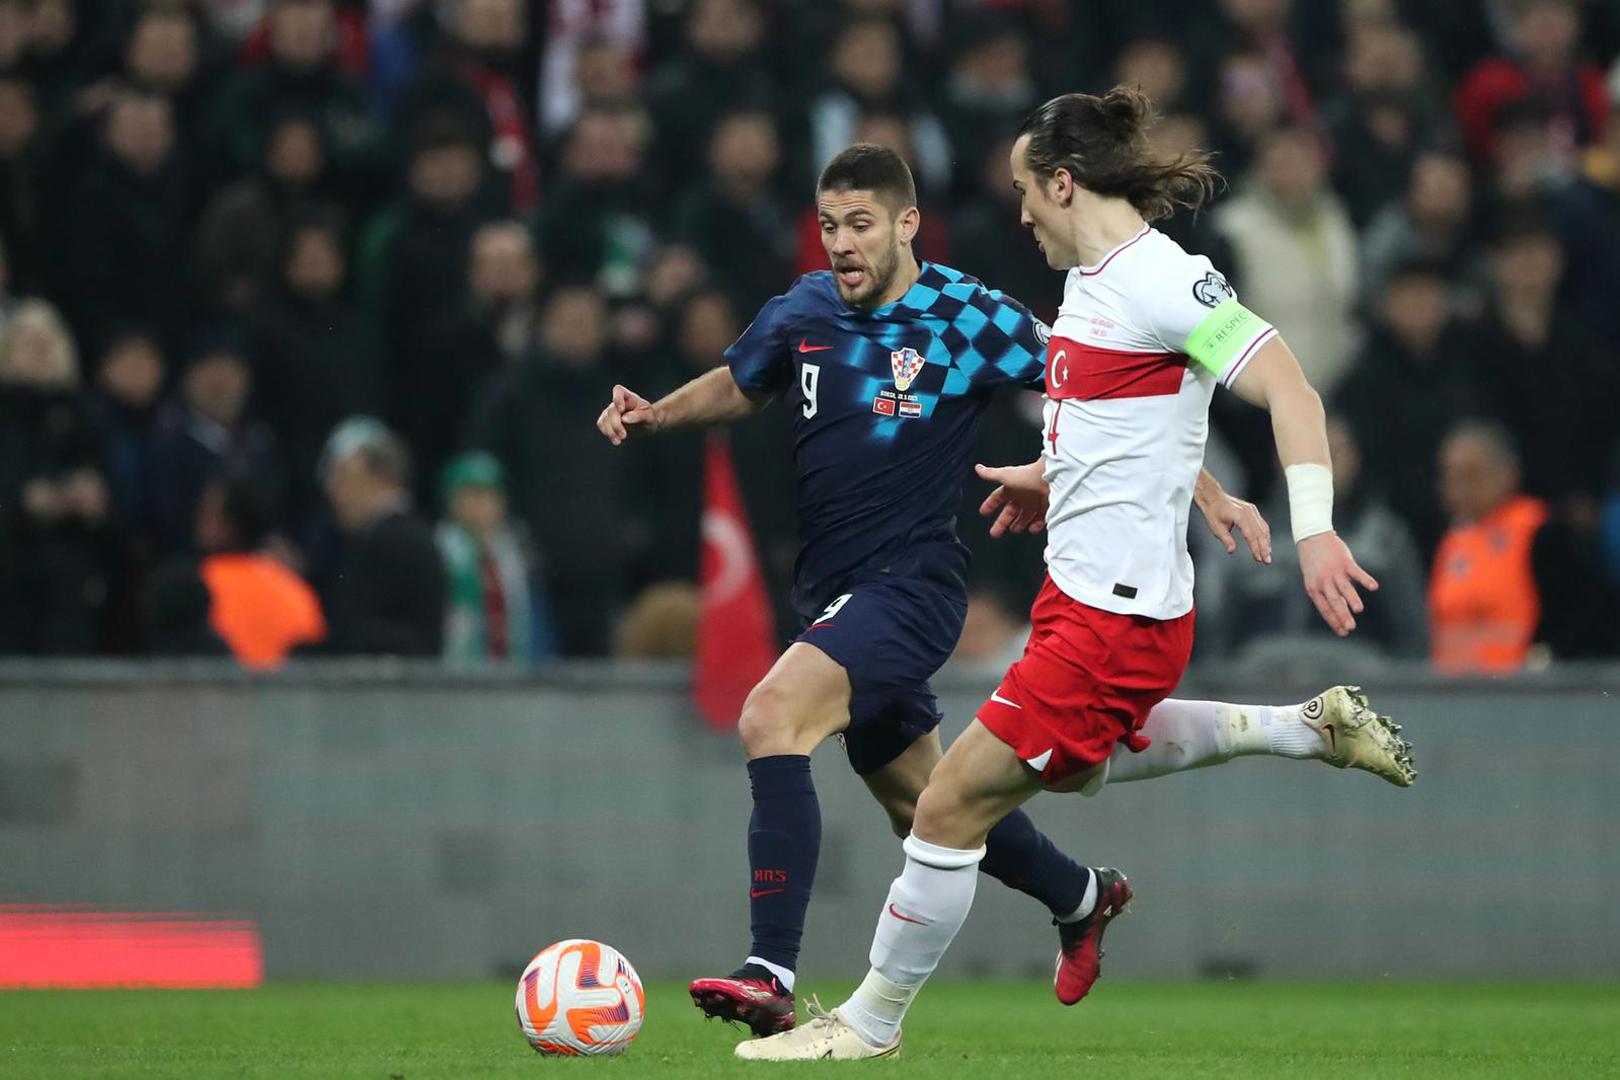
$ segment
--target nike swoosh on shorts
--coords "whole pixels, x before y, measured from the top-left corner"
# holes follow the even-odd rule
[[[1036,771],[1042,771],[1050,761],[1053,751],[1049,749],[1036,757],[1024,759],[1027,764]]]

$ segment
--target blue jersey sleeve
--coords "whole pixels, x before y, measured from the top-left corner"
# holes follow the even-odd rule
[[[991,311],[993,324],[1005,335],[1005,343],[1000,356],[987,356],[988,363],[980,370],[977,382],[990,387],[1011,383],[1038,390],[1043,389],[1047,345],[1051,330],[1017,300],[995,289],[985,289],[983,294]]]
[[[725,352],[725,358],[738,387],[747,393],[777,395],[793,382],[793,364],[785,317],[787,296],[776,296],[764,305],[748,328]]]

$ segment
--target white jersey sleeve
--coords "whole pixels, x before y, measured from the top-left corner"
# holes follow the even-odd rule
[[[1187,355],[1190,362],[1208,370],[1228,389],[1261,346],[1277,334],[1275,328],[1240,304],[1226,279],[1205,256],[1178,252],[1180,258],[1168,259],[1159,267],[1151,298],[1137,308],[1158,345],[1167,352]]]

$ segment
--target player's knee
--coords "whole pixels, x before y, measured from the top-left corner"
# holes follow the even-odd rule
[[[956,846],[966,809],[958,795],[943,785],[931,784],[917,800],[910,831],[922,840],[947,846]]]
[[[768,679],[755,686],[745,702],[738,724],[739,738],[749,759],[796,752],[797,726],[794,722],[795,704],[791,694],[785,692],[777,685]]]

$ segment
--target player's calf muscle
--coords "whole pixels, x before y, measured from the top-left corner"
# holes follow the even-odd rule
[[[962,784],[949,777],[936,777],[918,800],[912,823],[911,834],[925,841],[946,847],[969,849],[983,845],[991,829],[1038,790],[1040,785],[1031,778],[1017,777],[1007,782],[990,785]]]
[[[942,756],[939,734],[936,729],[921,737],[890,763],[864,777],[868,788],[889,817],[893,832],[902,839],[910,834],[918,800]]]
[[[944,756],[934,771],[917,805],[912,832],[922,840],[948,847],[973,848],[983,844],[992,826],[1042,788],[1039,777],[1020,762],[1011,749],[975,719]]]
[[[909,834],[915,813],[917,799],[924,785],[897,768],[898,762],[892,762],[887,766],[863,778],[869,790],[886,814],[896,835],[902,838]]]
[[[886,801],[883,807],[891,823],[891,829],[896,836],[902,839],[911,834],[915,817],[916,805],[914,801]]]

